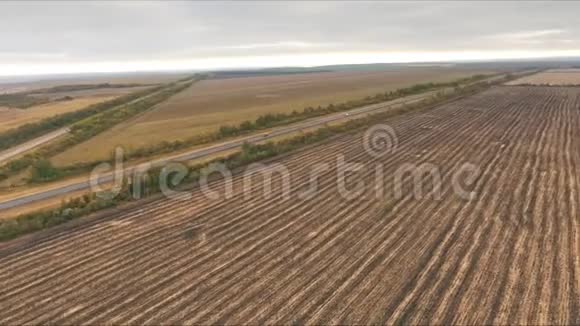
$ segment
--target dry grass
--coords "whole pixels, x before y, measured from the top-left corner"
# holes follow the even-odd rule
[[[520,85],[524,84],[539,85],[580,85],[580,69],[555,69],[528,76],[510,82],[506,85]]]
[[[54,158],[54,163],[58,165],[66,165],[79,162],[108,158],[115,146],[122,146],[129,149],[157,143],[163,140],[169,141],[189,138],[197,134],[214,131],[220,126],[226,124],[236,124],[246,120],[250,120],[267,113],[289,112],[295,109],[300,110],[307,106],[315,106],[341,102],[395,89],[406,87],[419,83],[449,81],[476,74],[488,72],[451,68],[425,68],[421,67],[394,71],[317,73],[286,76],[253,77],[209,80],[198,83],[149,112],[129,122],[120,125]]]
[[[79,98],[69,101],[64,101],[49,103],[25,109],[18,109],[0,108],[0,132],[6,131],[28,123],[32,123],[55,115],[76,111],[84,108],[90,105],[108,100],[117,97],[112,95],[103,95],[99,96],[94,96]]]

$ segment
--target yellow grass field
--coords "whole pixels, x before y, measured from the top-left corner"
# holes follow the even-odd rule
[[[108,100],[117,96],[107,95],[105,96],[95,96],[79,98],[69,101],[54,102],[36,106],[26,109],[0,108],[0,132],[15,128],[22,125],[38,121],[42,119],[56,115],[74,111],[82,109],[90,105]]]
[[[520,85],[524,84],[539,85],[580,85],[580,69],[553,69],[546,71],[528,76],[509,82],[507,85]]]
[[[87,161],[109,158],[115,146],[122,146],[129,149],[166,141],[185,139],[200,133],[215,131],[219,126],[226,124],[237,124],[245,120],[252,120],[266,113],[290,112],[295,109],[300,111],[305,107],[337,103],[400,88],[411,86],[418,83],[450,81],[482,73],[493,73],[486,71],[436,67],[432,68],[419,67],[377,72],[336,72],[273,76],[250,77],[207,80],[197,83],[190,88],[137,118],[117,126],[86,142],[78,145],[52,159],[54,164],[62,166]]]

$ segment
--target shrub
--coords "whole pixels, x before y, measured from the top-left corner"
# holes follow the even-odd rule
[[[34,162],[32,169],[32,180],[37,182],[41,182],[50,181],[56,179],[60,175],[60,171],[54,167],[50,161],[45,159],[42,159]]]

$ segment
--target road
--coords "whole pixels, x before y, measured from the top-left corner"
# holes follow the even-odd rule
[[[72,127],[68,126],[49,133],[41,136],[22,144],[4,151],[0,153],[0,165],[1,165],[11,160],[20,155],[33,149],[41,146],[53,140],[70,132]],[[119,107],[133,104],[143,100],[156,94],[161,91],[157,91],[138,98],[133,100],[129,102],[108,110],[112,110]]]
[[[339,121],[345,121],[362,117],[371,114],[377,113],[407,104],[412,104],[430,97],[441,90],[437,90],[390,101],[366,106],[321,117],[314,118],[287,126],[276,128],[267,133],[263,133],[246,137],[200,149],[194,150],[189,152],[171,156],[149,162],[152,167],[162,166],[170,162],[181,162],[208,157],[215,154],[224,152],[239,148],[245,143],[257,143],[269,140],[278,137],[291,134],[303,130],[322,126],[328,123]],[[0,202],[0,211],[6,210],[45,200],[56,198],[75,192],[83,190],[87,190],[91,188],[90,182],[87,177],[87,180],[74,183],[46,191],[26,195],[18,198]],[[101,175],[98,180],[98,184],[106,184],[114,181],[114,175],[111,173]],[[490,82],[496,81],[504,77],[504,75],[500,75],[484,80]],[[130,167],[123,170],[123,173],[127,175],[133,172],[134,167]],[[451,87],[443,90],[450,91]]]
[[[390,109],[406,104],[412,104],[425,99],[436,93],[433,91],[383,103],[375,104],[351,110],[311,119],[288,126],[276,128],[268,133],[263,133],[246,137],[181,154],[171,156],[149,162],[152,167],[162,166],[170,162],[182,162],[206,157],[239,148],[245,143],[257,143],[273,139],[274,138],[287,135],[303,130],[322,126],[328,123],[339,121],[345,121],[358,118]],[[38,193],[29,194],[19,198],[9,200],[4,202],[0,202],[0,211],[14,208],[49,199],[55,198],[79,191],[83,190],[87,190],[91,188],[89,179]],[[98,184],[106,184],[114,181],[114,175],[112,173],[99,176]],[[133,173],[134,167],[125,168],[123,174],[129,174]]]
[[[4,151],[0,153],[0,164],[8,161],[15,157],[51,141],[57,138],[70,132],[70,127],[65,127],[49,133],[37,138],[17,146]]]

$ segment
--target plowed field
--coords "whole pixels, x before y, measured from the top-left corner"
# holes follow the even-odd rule
[[[242,192],[242,176],[233,177],[233,198],[214,200],[206,199],[200,190],[190,192],[191,198],[157,200],[84,226],[51,233],[42,241],[20,242],[0,253],[0,324],[179,324],[291,324],[367,324],[371,323],[446,324],[580,324],[580,194],[580,89],[553,87],[500,87],[420,113],[411,113],[384,122],[395,128],[398,141],[396,152],[375,158],[364,149],[361,133],[344,136],[279,160],[290,172],[291,193],[286,197],[280,173],[276,173],[267,199],[260,178],[255,178],[249,190]],[[411,175],[405,175],[402,196],[396,196],[393,176],[403,164],[430,164],[438,168],[441,178],[440,196],[416,196],[411,188]],[[363,168],[349,176],[346,186],[350,191],[362,180],[362,194],[345,200],[337,186],[336,161],[342,154],[347,162],[364,163]],[[468,162],[480,169],[468,187],[476,194],[470,201],[457,195],[453,180],[459,167]],[[299,196],[311,183],[312,166],[326,162],[331,167],[318,175],[318,188],[314,196]],[[383,192],[376,190],[376,166],[382,166]],[[210,188],[223,192],[226,184],[217,180]],[[432,177],[423,175],[428,186]]]
[[[509,85],[522,85],[526,84],[533,85],[558,85],[562,86],[567,85],[580,85],[580,69],[554,69],[550,70],[531,75],[518,79],[512,81],[507,83]]]

